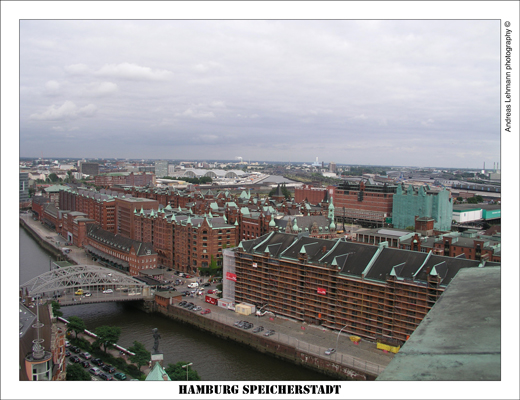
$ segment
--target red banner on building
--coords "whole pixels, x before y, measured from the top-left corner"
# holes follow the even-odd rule
[[[229,280],[236,282],[237,278],[236,274],[230,273],[231,272],[226,272],[226,279]]]
[[[319,294],[326,295],[326,289],[321,288],[317,288],[317,293]]]
[[[257,268],[257,263],[253,262],[252,265],[253,267]]]

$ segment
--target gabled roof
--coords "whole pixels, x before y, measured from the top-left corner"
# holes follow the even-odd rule
[[[390,248],[358,243],[348,242],[341,239],[335,240],[322,239],[299,235],[272,232],[256,239],[241,242],[239,248],[248,253],[262,254],[268,251],[271,257],[287,260],[298,261],[303,255],[306,259],[305,263],[334,268],[342,275],[348,275],[381,282],[385,282],[388,276],[393,276],[399,280],[412,280],[426,282],[429,274],[441,277],[441,286],[446,286],[453,278],[461,268],[473,268],[485,266],[499,266],[499,263],[486,262],[484,265],[477,261],[440,256],[424,253]]]

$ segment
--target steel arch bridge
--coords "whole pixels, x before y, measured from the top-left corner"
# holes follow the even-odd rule
[[[52,270],[38,276],[21,285],[22,295],[40,298],[59,298],[62,305],[84,304],[88,303],[114,301],[137,300],[150,297],[150,287],[144,283],[130,276],[104,267],[91,265],[73,265]],[[103,293],[106,289],[111,289],[113,293]],[[75,294],[82,288],[83,294]]]

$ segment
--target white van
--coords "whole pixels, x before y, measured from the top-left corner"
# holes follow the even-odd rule
[[[192,282],[194,283],[190,283],[188,286],[188,288],[198,288],[199,286],[200,285],[196,282]]]

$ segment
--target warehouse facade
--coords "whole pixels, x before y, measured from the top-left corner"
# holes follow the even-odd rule
[[[346,332],[366,339],[403,343],[419,324],[460,269],[488,265],[482,262],[448,257],[390,248],[384,243],[374,246],[337,240],[322,239],[299,235],[272,232],[256,239],[241,242],[233,251],[234,257],[224,257],[224,293],[228,296],[233,292],[235,303],[247,302],[281,316],[308,323]]]

